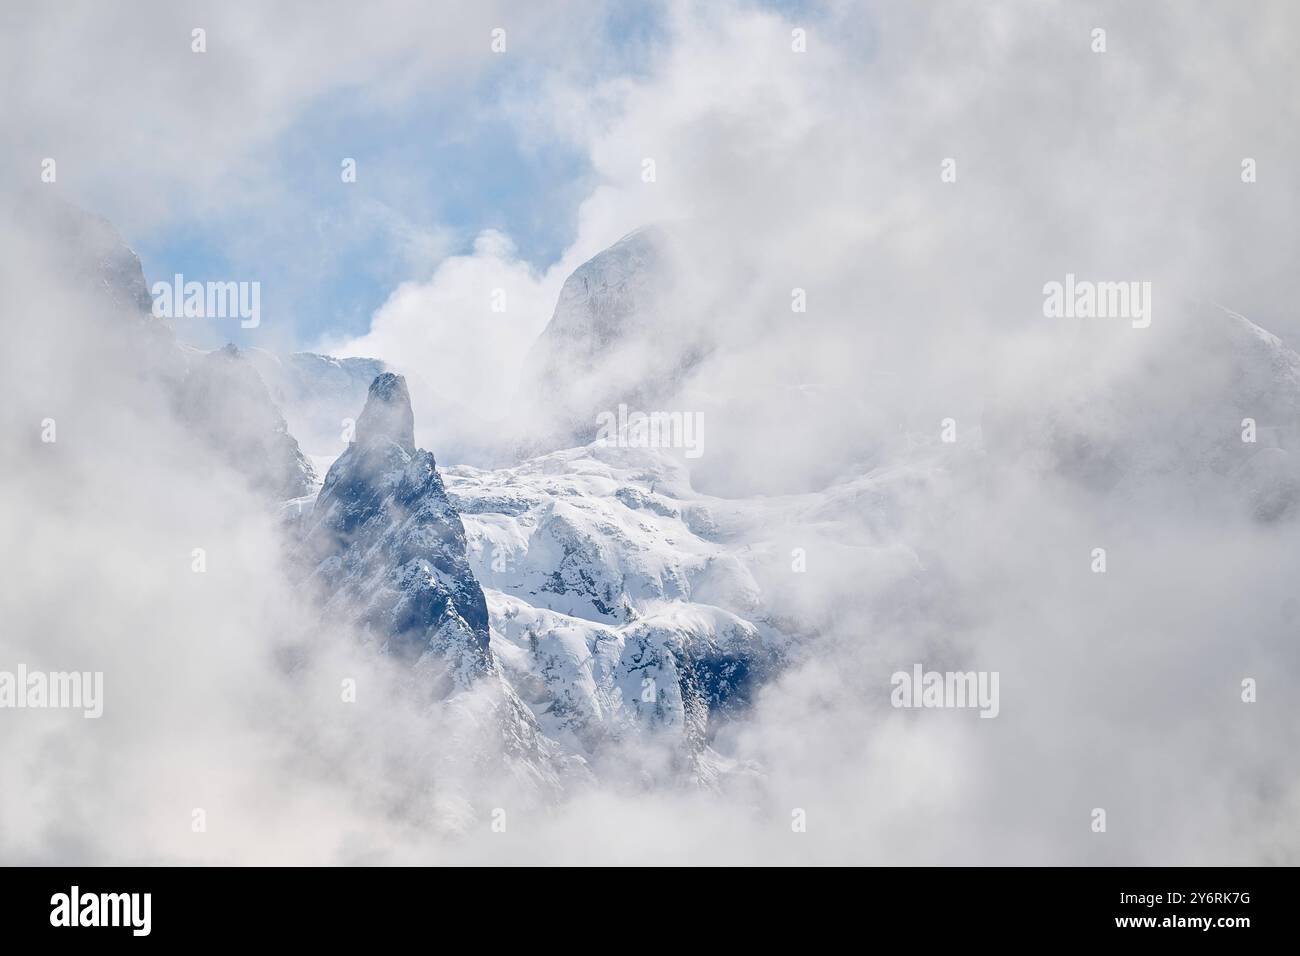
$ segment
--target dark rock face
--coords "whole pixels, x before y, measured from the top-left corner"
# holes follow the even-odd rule
[[[384,373],[375,378],[356,428],[356,439],[330,469],[319,496],[303,546],[314,567],[312,578],[326,590],[327,609],[354,617],[387,652],[432,666],[436,671],[435,692],[442,696],[491,671],[488,614],[484,595],[467,561],[465,535],[458,511],[449,502],[432,454],[414,447],[413,418],[406,382],[400,375]]]

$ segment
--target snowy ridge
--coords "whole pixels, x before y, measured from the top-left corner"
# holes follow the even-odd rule
[[[744,710],[754,689],[778,670],[790,640],[767,620],[756,579],[730,546],[705,536],[723,534],[707,500],[691,491],[684,463],[663,452],[592,447],[557,452],[498,472],[456,467],[446,473],[448,492],[465,522],[470,561],[478,578],[486,584],[496,654],[516,690],[533,708],[545,732],[598,765],[602,747],[651,734],[676,754],[676,770],[695,774],[720,723]]]

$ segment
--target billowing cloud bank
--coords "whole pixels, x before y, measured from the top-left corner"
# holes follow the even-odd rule
[[[419,439],[446,463],[492,463],[537,425],[519,376],[570,272],[632,229],[659,222],[673,237],[665,335],[703,334],[710,347],[663,401],[707,421],[706,453],[690,467],[695,488],[738,503],[765,495],[775,517],[745,547],[769,609],[804,636],[790,665],[714,745],[735,771],[704,791],[617,773],[544,796],[482,766],[481,715],[432,710],[343,627],[323,627],[284,563],[281,519],[183,430],[136,369],[142,355],[20,222],[7,223],[0,254],[7,277],[4,428],[14,457],[0,474],[6,540],[3,663],[106,672],[105,716],[7,711],[0,720],[0,857],[16,861],[588,862],[1296,863],[1296,681],[1299,368],[1293,352],[1240,317],[1295,343],[1296,181],[1296,11],[1286,4],[957,5],[836,5],[808,22],[745,5],[671,5],[667,32],[645,71],[601,76],[562,61],[513,105],[530,132],[579,144],[601,181],[580,208],[576,237],[556,264],[530,264],[497,232],[393,293],[362,338],[324,343],[341,354],[376,356],[410,375]],[[999,715],[891,707],[891,674],[917,665],[1000,674]],[[1067,280],[1150,283],[1149,316],[1047,317],[1043,286]],[[339,682],[356,677],[357,706],[339,707]],[[43,419],[57,419],[58,442],[40,442]],[[193,574],[191,549],[202,547],[209,570]],[[494,809],[510,815],[505,834],[491,830]],[[193,809],[206,810],[207,832],[192,832]],[[1263,437],[1241,440],[1248,417]]]

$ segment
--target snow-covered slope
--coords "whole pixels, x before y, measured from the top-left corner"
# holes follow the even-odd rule
[[[684,462],[662,451],[617,449],[594,445],[546,455],[507,470],[485,471],[464,467],[447,470],[447,490],[465,521],[471,565],[487,591],[496,654],[512,684],[534,710],[546,732],[599,765],[604,750],[641,737],[654,738],[673,755],[675,770],[697,777],[709,774],[707,746],[721,723],[745,710],[753,691],[776,672],[792,643],[772,622],[755,577],[726,536],[754,532],[762,522],[757,513],[693,493]]]
[[[706,499],[691,492],[687,467],[680,457],[657,449],[623,449],[595,444],[535,458],[513,468],[485,471],[462,466],[447,470],[448,492],[467,520],[474,569],[484,583],[555,611],[602,623],[625,623],[637,618],[648,601],[694,601],[704,591],[712,602],[742,615],[754,612],[758,604],[754,583],[726,547],[709,539],[718,532]]]

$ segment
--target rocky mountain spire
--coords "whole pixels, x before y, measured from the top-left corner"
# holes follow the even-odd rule
[[[405,378],[399,374],[385,372],[378,375],[370,385],[365,406],[357,422],[355,436],[356,442],[366,447],[386,441],[391,442],[409,453],[415,452],[413,411]]]
[[[484,594],[469,565],[464,529],[459,514],[448,499],[431,453],[414,447],[412,410],[405,379],[391,372],[376,376],[356,428],[356,439],[332,466],[321,489],[304,542],[305,555],[313,567],[312,578],[325,589],[327,610],[352,617],[386,652],[416,661],[429,671],[434,695],[443,696],[491,671],[488,615]]]

